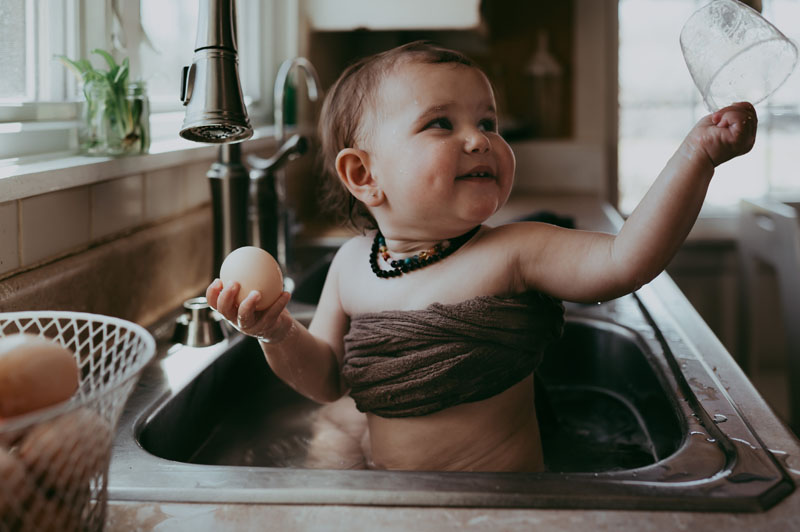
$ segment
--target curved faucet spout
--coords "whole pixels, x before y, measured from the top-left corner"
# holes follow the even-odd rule
[[[279,68],[274,87],[274,116],[275,138],[280,142],[284,140],[285,129],[284,116],[283,110],[287,84],[289,75],[293,69],[297,68],[305,73],[308,97],[312,101],[318,101],[321,91],[321,86],[318,75],[315,68],[310,61],[302,57],[296,57],[298,58],[288,59],[283,62]]]

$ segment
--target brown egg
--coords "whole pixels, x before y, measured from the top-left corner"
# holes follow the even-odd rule
[[[87,528],[83,526],[83,511],[90,503],[88,488],[86,492],[86,497],[80,500],[74,498],[66,499],[55,493],[47,494],[40,489],[34,489],[26,504],[25,511],[17,526],[14,530],[21,532],[78,532]]]
[[[5,530],[4,525],[11,529],[15,530],[19,527],[24,511],[23,507],[36,488],[28,475],[25,466],[21,461],[6,450],[0,447],[0,529]]]
[[[251,246],[245,246],[235,250],[228,255],[221,265],[220,276],[224,286],[228,286],[233,280],[241,284],[237,299],[238,305],[254,290],[261,292],[261,301],[256,305],[256,310],[263,310],[275,302],[283,290],[283,279],[279,265],[269,253],[262,249]]]
[[[91,478],[105,470],[109,459],[113,434],[110,424],[98,414],[87,408],[81,408],[49,421],[41,423],[28,432],[19,445],[18,454],[31,476],[45,493],[57,492],[59,497],[64,500],[83,500],[89,489]]]
[[[70,351],[53,340],[28,334],[14,334],[0,338],[0,419],[19,415],[64,401],[70,398],[78,388],[79,374],[76,359]]]

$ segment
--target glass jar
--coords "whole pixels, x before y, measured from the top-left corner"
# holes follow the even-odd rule
[[[142,81],[137,81],[129,84],[128,89],[127,99],[130,115],[130,120],[126,137],[123,138],[123,145],[127,153],[147,153],[150,146],[150,126],[149,119],[150,111],[149,100],[147,96],[146,82]]]
[[[84,88],[83,120],[79,133],[79,142],[82,153],[89,155],[112,156],[147,153],[150,144],[149,103],[146,92],[146,84],[142,81],[133,82],[120,90],[103,81],[87,82]]]

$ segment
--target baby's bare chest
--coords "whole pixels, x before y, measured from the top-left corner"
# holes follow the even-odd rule
[[[433,303],[452,304],[482,296],[504,296],[516,293],[516,282],[514,270],[506,255],[477,247],[465,250],[434,264],[390,278],[377,277],[369,268],[354,268],[344,274],[340,286],[340,296],[345,312],[349,315],[390,310],[418,310],[426,308]]]

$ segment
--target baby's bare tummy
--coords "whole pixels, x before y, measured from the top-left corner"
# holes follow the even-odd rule
[[[506,391],[486,400],[459,405],[427,416],[403,418],[384,418],[368,414],[370,446],[369,464],[377,469],[432,471],[539,471],[543,469],[541,444],[534,406],[533,380],[532,375]]]

